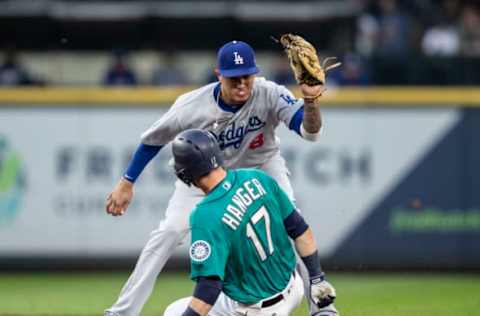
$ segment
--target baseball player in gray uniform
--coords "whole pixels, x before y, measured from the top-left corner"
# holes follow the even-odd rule
[[[261,169],[275,179],[291,200],[295,201],[284,159],[280,156],[279,141],[275,134],[275,130],[281,121],[291,130],[306,140],[313,141],[318,139],[321,129],[321,115],[317,101],[324,88],[322,85],[315,86],[299,85],[304,98],[296,99],[288,89],[273,82],[254,76],[260,71],[256,65],[254,50],[246,43],[239,41],[230,41],[218,50],[216,72],[219,82],[212,83],[180,96],[169,110],[147,130],[141,135],[141,143],[134,154],[125,174],[107,198],[106,212],[115,216],[123,215],[132,199],[134,182],[151,159],[180,132],[193,128],[208,130],[215,136],[223,153],[224,165],[227,169],[251,167]],[[114,305],[105,311],[106,316],[138,316],[144,304],[151,293],[158,275],[176,246],[184,240],[189,230],[189,216],[191,211],[205,194],[197,188],[186,186],[182,181],[176,181],[174,193],[169,201],[165,215],[158,228],[153,231],[137,262],[136,266]],[[314,304],[310,304],[310,315],[321,316],[339,315],[333,305],[320,309]],[[300,271],[305,281],[305,287],[308,293],[311,284],[306,271]]]

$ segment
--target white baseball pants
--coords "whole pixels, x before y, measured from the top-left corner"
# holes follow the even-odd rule
[[[114,305],[105,311],[105,315],[112,316],[138,316],[152,291],[158,275],[173,252],[174,249],[184,240],[189,230],[189,217],[190,213],[196,205],[204,196],[203,192],[199,189],[194,187],[189,187],[179,180],[175,182],[175,189],[173,194],[169,201],[164,219],[160,222],[159,227],[151,232],[149,240],[143,249],[137,262],[133,272],[122,289],[118,298]],[[292,188],[288,176],[288,170],[282,157],[278,154],[273,157],[260,168],[277,181],[280,186],[292,200],[294,200]],[[308,280],[308,276],[304,268],[300,272],[304,280]],[[310,286],[306,282],[305,288],[307,292]],[[311,308],[318,309],[312,303]]]
[[[289,282],[283,291],[252,305],[245,305],[237,302],[231,299],[222,292],[209,313],[208,316],[270,316],[274,315],[279,316],[289,316],[295,308],[301,303],[304,293],[303,282],[300,276],[295,271],[295,276],[292,276]],[[165,311],[163,316],[179,316],[184,312],[191,301],[192,297],[187,297],[178,300],[169,305]],[[263,301],[266,301],[279,295],[283,295],[283,299],[271,306],[262,308]]]

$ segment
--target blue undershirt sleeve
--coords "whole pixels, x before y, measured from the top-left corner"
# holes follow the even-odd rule
[[[295,239],[301,235],[307,230],[309,226],[301,215],[297,210],[294,210],[288,217],[284,219],[284,225],[288,235],[291,237],[289,238]]]
[[[195,288],[193,296],[212,306],[214,305],[223,288],[223,282],[217,277],[199,277]]]
[[[134,183],[143,170],[150,161],[160,150],[164,146],[159,146],[140,144],[134,154],[129,164],[125,173],[124,174],[124,178],[130,182]]]
[[[302,121],[303,121],[304,107],[302,106],[296,111],[289,124],[289,128],[290,130],[294,130],[298,135],[302,136],[301,133],[300,129]]]
[[[223,286],[223,282],[217,277],[211,276],[213,277],[198,277],[196,281],[197,281],[196,288],[195,286],[193,297],[194,297],[212,306],[214,305],[222,290]],[[182,316],[201,316],[193,310],[189,305]]]

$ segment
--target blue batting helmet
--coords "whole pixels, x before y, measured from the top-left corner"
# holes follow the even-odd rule
[[[219,146],[215,138],[210,132],[197,129],[189,129],[176,136],[172,144],[172,149],[174,160],[174,166],[175,172],[178,178],[188,185],[190,185],[195,180],[207,174],[212,170],[220,167],[223,163]]]

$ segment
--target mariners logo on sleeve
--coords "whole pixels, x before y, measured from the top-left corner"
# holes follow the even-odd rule
[[[190,258],[194,261],[198,262],[202,262],[206,260],[210,256],[211,252],[211,248],[208,242],[201,240],[196,240],[191,246],[189,251],[190,255]]]

